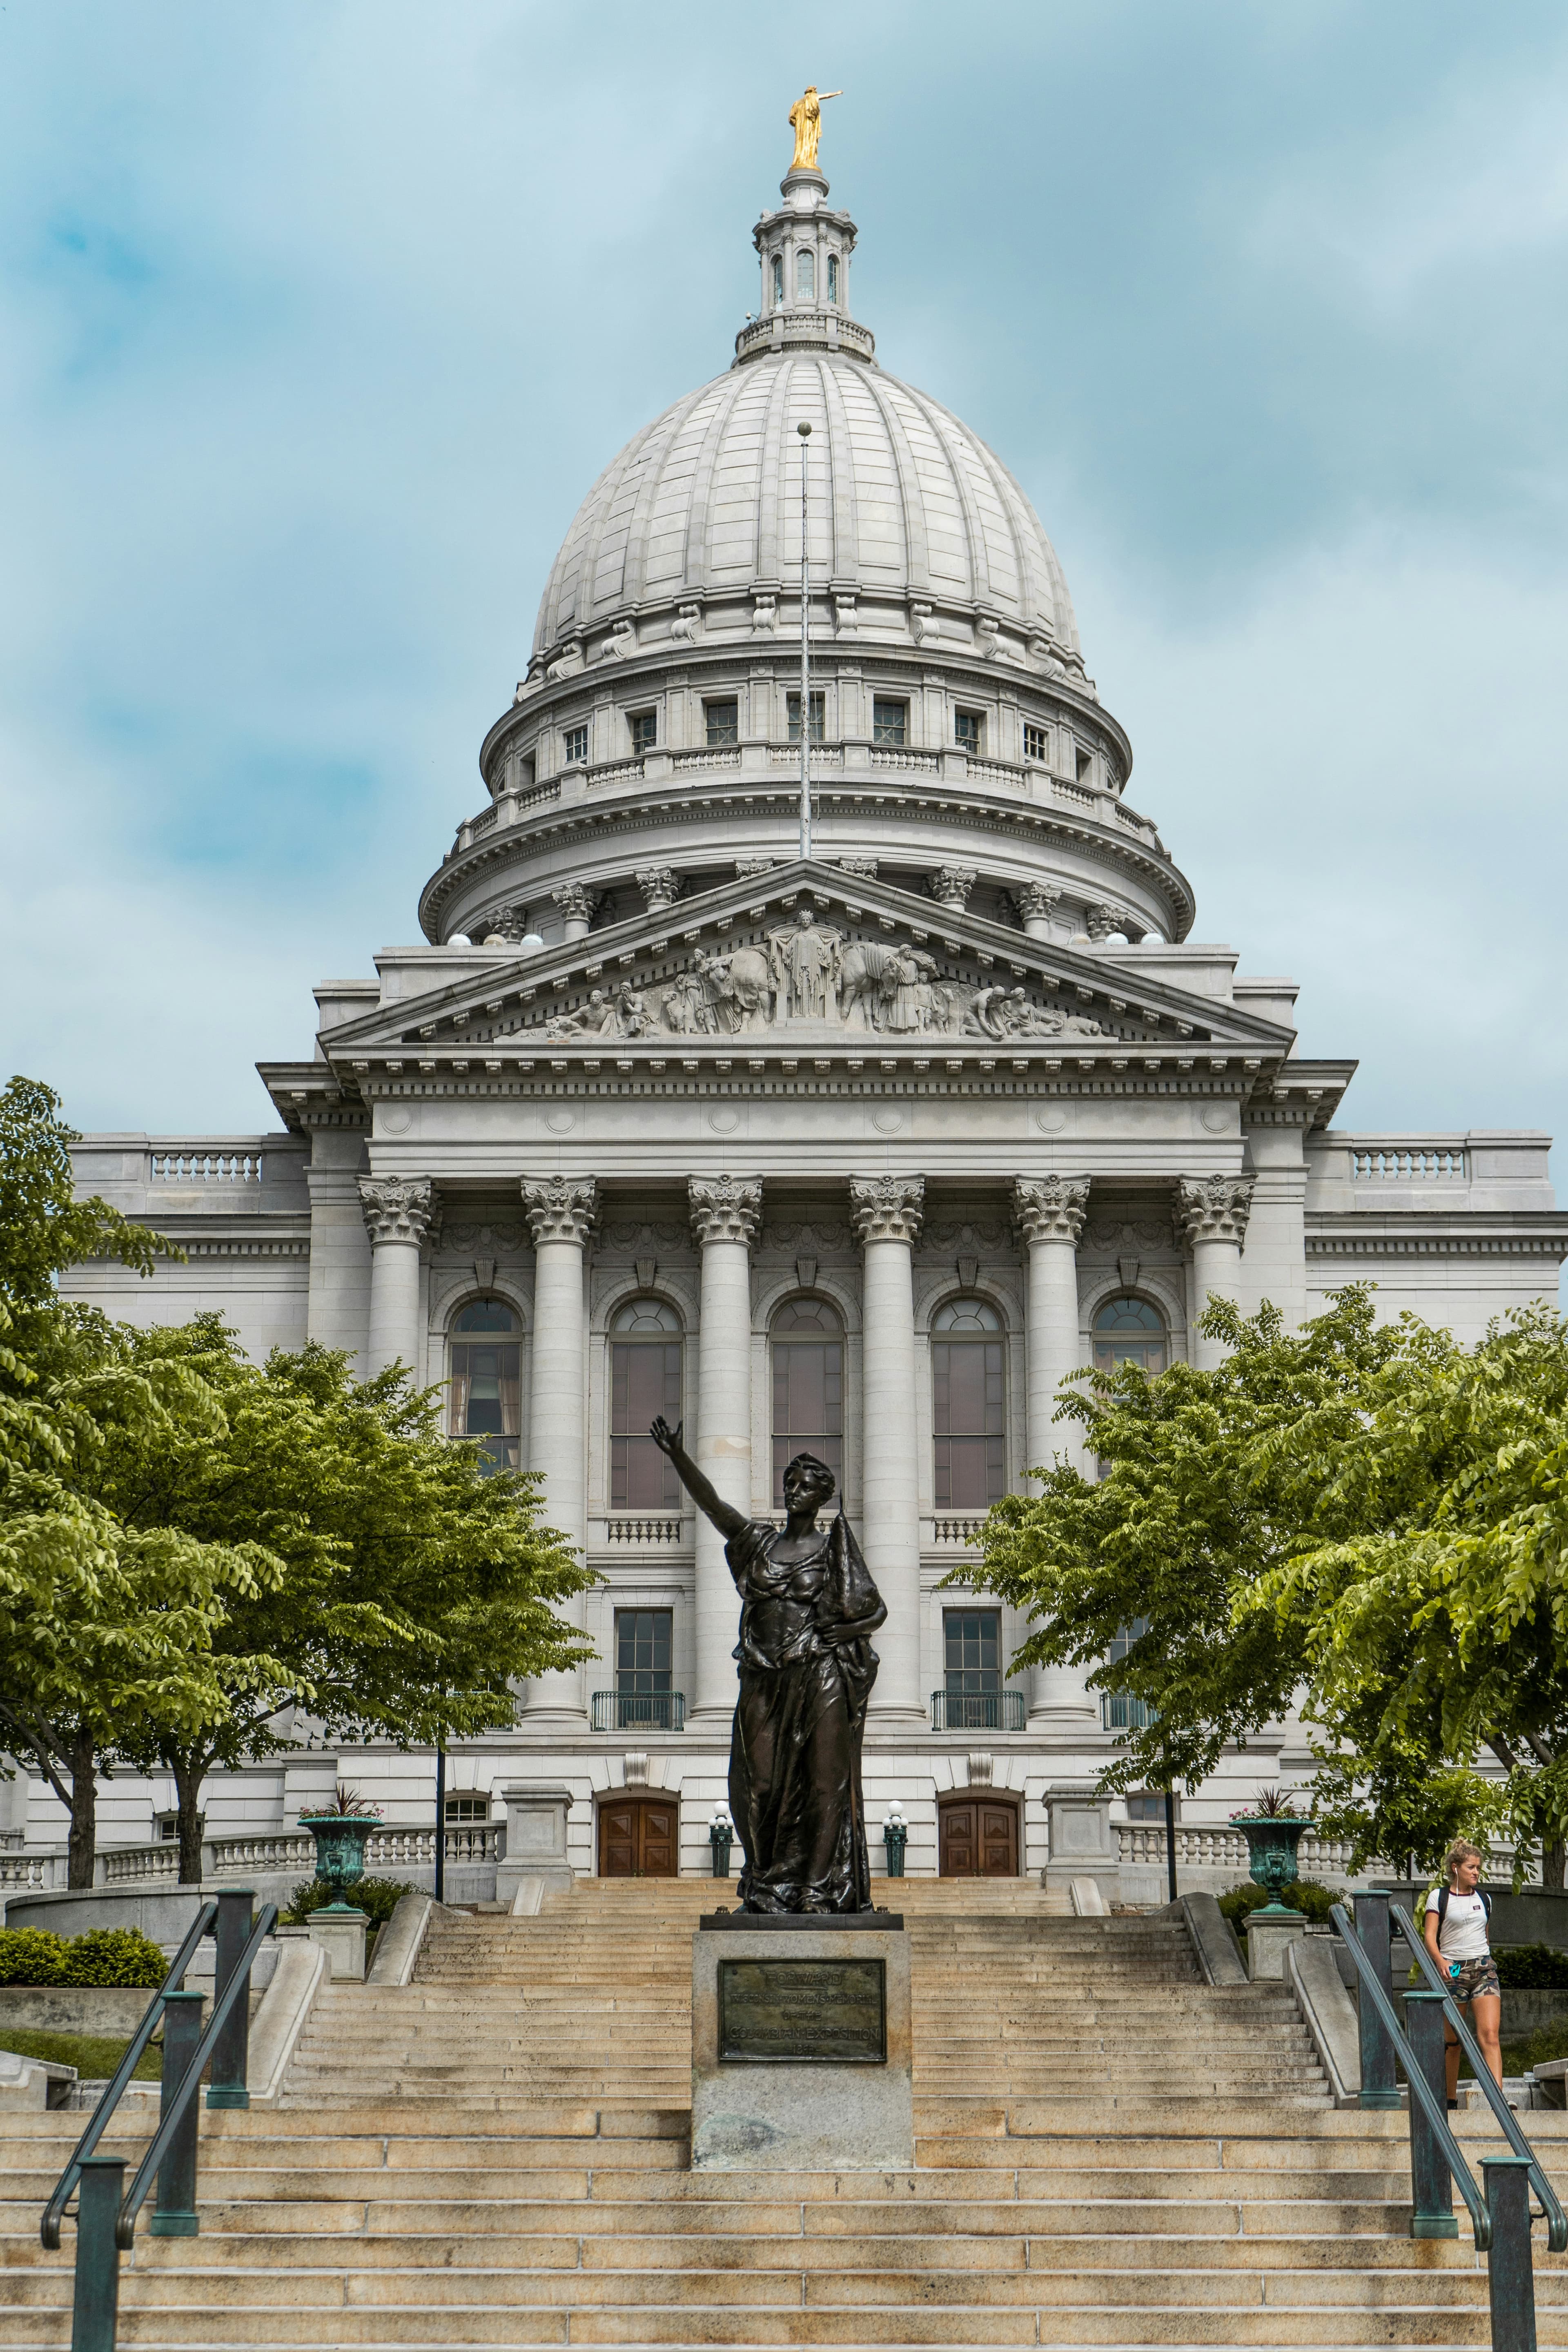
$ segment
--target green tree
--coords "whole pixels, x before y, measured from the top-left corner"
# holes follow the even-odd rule
[[[167,1526],[129,1529],[96,1491],[96,1473],[111,1441],[155,1444],[177,1424],[211,1431],[222,1418],[200,1374],[188,1365],[136,1366],[113,1326],[91,1310],[58,1301],[57,1277],[72,1262],[111,1255],[145,1276],[168,1245],[100,1201],[76,1201],[68,1148],[76,1135],[60,1118],[58,1098],[38,1082],[15,1077],[0,1096],[0,1730],[14,1756],[33,1758],[69,1811],[68,1877],[73,1887],[91,1885],[99,1758],[107,1738],[153,1719],[193,1727],[226,1704],[206,1659],[223,1589],[252,1574],[244,1559]]]
[[[555,1614],[553,1605],[595,1580],[561,1537],[540,1526],[540,1482],[534,1475],[487,1474],[479,1450],[441,1434],[438,1391],[416,1391],[402,1366],[357,1384],[343,1356],[314,1345],[252,1365],[216,1316],[188,1325],[130,1335],[132,1360],[146,1373],[173,1365],[195,1372],[221,1407],[218,1430],[163,1433],[149,1446],[131,1435],[106,1454],[100,1494],[129,1528],[174,1528],[201,1544],[244,1553],[256,1569],[248,1589],[230,1592],[212,1641],[212,1665],[225,1690],[225,1711],[200,1723],[148,1718],[119,1751],[136,1762],[161,1761],[175,1778],[183,1878],[199,1872],[201,1786],[209,1771],[295,1744],[279,1711],[299,1707],[332,1740],[384,1739],[423,1746],[513,1722],[516,1683],[592,1654],[591,1646]]]

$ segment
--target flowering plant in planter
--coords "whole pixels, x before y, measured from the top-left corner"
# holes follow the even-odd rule
[[[1249,1852],[1249,1874],[1269,1895],[1266,1909],[1278,1915],[1288,1910],[1281,1899],[1284,1889],[1298,1880],[1297,1850],[1301,1835],[1310,1824],[1310,1815],[1297,1809],[1290,1791],[1268,1787],[1259,1790],[1254,1807],[1233,1812],[1228,1819],[1247,1835]]]
[[[331,1901],[327,1908],[351,1908],[344,1901],[345,1893],[363,1875],[365,1846],[369,1834],[381,1823],[381,1808],[366,1802],[358,1793],[339,1784],[331,1801],[300,1810],[300,1823],[311,1831],[317,1847],[317,1874],[330,1888]]]

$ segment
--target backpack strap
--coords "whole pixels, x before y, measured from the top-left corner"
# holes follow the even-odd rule
[[[1445,1920],[1449,1900],[1450,1889],[1446,1885],[1438,1890],[1436,1910],[1439,1926],[1439,1933]]]

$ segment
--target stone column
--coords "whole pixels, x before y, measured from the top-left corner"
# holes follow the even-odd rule
[[[373,1247],[367,1359],[371,1377],[400,1360],[418,1380],[420,1370],[419,1293],[420,1249],[438,1213],[432,1182],[428,1177],[360,1177],[358,1184],[362,1211]]]
[[[1021,918],[1026,935],[1040,939],[1049,939],[1052,914],[1062,895],[1060,888],[1054,885],[1039,883],[1025,883],[1013,885],[1012,898]]]
[[[911,1252],[923,1213],[923,1177],[884,1175],[850,1181],[851,1215],[863,1252],[863,1528],[867,1564],[888,1608],[888,1620],[875,1638],[881,1663],[871,1702],[873,1715],[913,1724],[928,1714],[921,1676],[919,1465]]]
[[[1252,1178],[1215,1175],[1195,1179],[1179,1179],[1174,1222],[1191,1249],[1194,1273],[1195,1311],[1201,1316],[1211,1295],[1237,1300],[1241,1286],[1240,1262],[1254,1188]],[[1226,1350],[1221,1341],[1194,1332],[1191,1343],[1192,1359],[1200,1369],[1214,1369],[1223,1360]]]
[[[1026,1469],[1047,1467],[1058,1454],[1080,1469],[1085,1465],[1079,1425],[1054,1422],[1061,1384],[1083,1364],[1086,1352],[1080,1336],[1076,1252],[1087,1209],[1090,1179],[1050,1174],[1038,1179],[1015,1179],[1013,1209],[1028,1247],[1026,1331]],[[1031,1670],[1030,1725],[1070,1734],[1093,1730],[1099,1709],[1087,1684],[1088,1667],[1052,1664]],[[1039,1482],[1030,1477],[1027,1490],[1039,1493]]]
[[[564,919],[564,940],[569,942],[586,937],[591,929],[593,917],[600,902],[599,894],[580,884],[568,883],[555,888],[552,895]]]
[[[530,1409],[527,1467],[544,1475],[544,1519],[582,1553],[586,1546],[585,1426],[586,1401],[584,1260],[596,1209],[596,1183],[561,1176],[521,1181],[522,1200],[535,1245],[534,1324],[529,1383]],[[583,1667],[544,1675],[529,1685],[525,1708],[530,1719],[556,1721],[564,1728],[582,1729],[586,1718],[583,1692]],[[580,1593],[559,1604],[559,1614],[576,1631],[584,1626],[584,1596]]]
[[[701,1255],[696,1433],[689,1449],[722,1499],[752,1516],[750,1250],[761,1219],[762,1179],[689,1179],[690,1217]],[[733,1656],[740,1606],[720,1533],[700,1512],[696,1521],[696,1675],[689,1724],[717,1729],[732,1718],[738,1686]]]

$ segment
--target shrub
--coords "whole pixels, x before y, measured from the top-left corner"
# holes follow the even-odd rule
[[[389,1920],[397,1902],[405,1894],[417,1891],[409,1883],[366,1876],[347,1890],[347,1901],[366,1914],[373,1928],[378,1928]],[[301,1925],[332,1899],[328,1883],[319,1878],[296,1885],[283,1917],[285,1924]]]
[[[100,1929],[72,1939],[36,1928],[0,1929],[0,1985],[33,1987],[114,1987],[157,1990],[167,1973],[168,1962],[159,1947],[136,1929]]]
[[[1331,1906],[1342,1897],[1319,1882],[1302,1881],[1287,1885],[1281,1899],[1286,1907],[1301,1911],[1313,1923],[1327,1923]],[[1239,1934],[1249,1914],[1270,1900],[1268,1891],[1250,1879],[1218,1897],[1221,1912]]]
[[[1540,1943],[1496,1949],[1493,1956],[1497,1965],[1500,1982],[1504,1989],[1525,1990],[1568,1989],[1568,1951]]]
[[[52,1932],[29,1928],[0,1929],[0,1986],[51,1987],[63,1981],[60,1971],[67,1948],[66,1938]]]
[[[114,1987],[155,1990],[162,1985],[170,1963],[159,1946],[136,1929],[102,1929],[89,1932],[69,1941],[63,1959],[58,1983],[74,1986]]]

